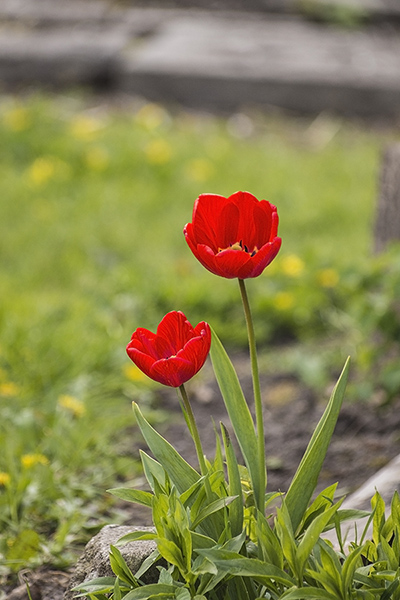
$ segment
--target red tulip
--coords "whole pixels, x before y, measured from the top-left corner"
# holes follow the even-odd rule
[[[194,255],[205,268],[217,275],[227,278],[234,278],[245,279],[259,276],[275,257],[281,247],[281,238],[277,237],[278,217],[276,207],[265,200],[258,201],[256,197],[248,192],[237,192],[227,198],[214,194],[202,194],[196,200],[193,211],[192,222],[187,224],[184,229],[185,238]]]
[[[203,366],[209,352],[211,343],[211,333],[210,326],[204,322],[200,322],[194,329],[183,313],[179,311],[173,311],[165,315],[160,323],[155,334],[144,328],[139,328],[134,332],[126,350],[130,358],[148,377],[167,386],[178,387],[193,377]]]

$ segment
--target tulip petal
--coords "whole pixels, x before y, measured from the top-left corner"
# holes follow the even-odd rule
[[[172,355],[175,355],[193,335],[193,328],[181,311],[173,311],[164,316],[157,329],[157,339],[156,343],[159,357],[167,358]]]
[[[196,241],[196,244],[203,244],[208,246],[215,252],[219,251],[216,242],[218,232],[217,229],[220,214],[227,201],[225,197],[214,194],[201,194],[195,203],[193,213],[193,237]]]
[[[150,376],[157,381],[165,385],[172,387],[178,387],[192,378],[195,374],[193,364],[181,358],[175,356],[168,359],[162,359],[153,363]]]
[[[129,344],[126,349],[129,357],[136,365],[140,370],[148,376],[151,377],[151,373],[153,365],[156,361],[152,357],[139,350],[131,344]]]

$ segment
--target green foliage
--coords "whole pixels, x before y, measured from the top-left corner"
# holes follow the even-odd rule
[[[266,496],[266,505],[280,497],[281,501],[273,518],[267,519],[263,512],[256,510],[253,502],[248,506],[247,483],[237,490],[239,468],[235,458],[227,470],[229,482],[220,467],[219,447],[207,474],[185,489],[183,472],[171,471],[168,453],[161,452],[166,442],[160,437],[153,441],[153,451],[158,453],[161,462],[153,460],[146,464],[145,470],[151,490],[154,532],[134,532],[123,537],[117,545],[141,539],[154,539],[157,549],[135,575],[130,572],[120,552],[112,547],[110,557],[116,579],[107,581],[107,589],[102,581],[90,581],[75,589],[90,598],[100,600],[105,592],[114,600],[123,597],[127,600],[138,598],[149,599],[154,597],[225,600],[232,598],[254,600],[261,598],[299,600],[307,599],[350,600],[356,598],[379,599],[400,598],[400,502],[398,494],[394,493],[389,516],[382,498],[377,491],[371,502],[372,537],[365,542],[352,541],[345,552],[341,540],[340,525],[344,520],[363,517],[369,514],[362,511],[341,511],[342,500],[335,501],[336,484],[319,493],[310,505],[300,496],[270,494]],[[319,472],[321,465],[311,459],[322,451],[316,440],[321,436],[328,442],[338,413],[332,412],[332,404],[340,407],[347,371],[347,366],[300,464],[299,470],[309,460],[308,470]],[[163,558],[167,567],[159,567],[160,574],[158,583],[144,585],[140,579],[149,567],[159,562]],[[324,532],[334,527],[338,533],[338,550],[324,539]],[[113,492],[131,501],[142,503],[143,498],[125,489]],[[307,486],[313,489],[314,476],[310,476],[310,483],[304,478],[302,483],[306,499],[310,497]],[[248,512],[246,523],[238,518],[237,501],[241,504],[241,513]],[[231,447],[225,429],[222,425],[222,434],[225,449]],[[141,429],[146,433],[150,427],[141,416]],[[230,497],[231,483],[239,494]],[[214,341],[220,353],[220,343],[214,335]],[[233,459],[227,451],[226,458],[228,463]],[[210,502],[205,479],[212,495]],[[238,523],[244,524],[238,534]],[[217,362],[217,370],[225,369]],[[224,400],[229,404],[229,396]]]
[[[216,330],[231,346],[244,344],[245,328],[232,326],[238,309],[233,301],[237,289],[212,277],[193,262],[180,231],[190,217],[193,201],[200,192],[211,191],[226,195],[243,188],[278,205],[284,246],[279,268],[272,265],[251,292],[253,311],[261,346],[274,339],[315,340],[322,333],[334,336],[346,330],[345,355],[357,347],[357,367],[361,367],[360,384],[351,391],[356,398],[365,393],[363,371],[372,367],[375,353],[387,343],[393,352],[396,346],[393,326],[398,322],[393,292],[398,286],[398,260],[395,253],[374,268],[369,262],[370,228],[380,147],[389,137],[323,116],[314,121],[243,116],[254,129],[247,138],[234,118],[227,120],[184,114],[169,115],[162,107],[150,104],[119,111],[94,105],[90,98],[33,96],[24,98],[3,98],[0,105],[0,285],[2,292],[0,316],[0,444],[5,450],[0,457],[0,560],[5,571],[51,559],[62,566],[75,558],[74,548],[112,516],[111,497],[98,491],[134,480],[141,466],[131,457],[130,400],[134,398],[151,424],[163,417],[151,410],[154,387],[128,366],[123,349],[137,324],[152,328],[160,313],[179,307],[194,320],[212,320]],[[400,386],[393,358],[372,369],[388,400],[395,396]],[[29,556],[15,562],[14,549],[28,530],[40,536]],[[238,495],[233,457],[225,440],[226,456],[230,455],[230,496]],[[242,519],[237,501],[230,505],[234,530],[238,530]],[[369,345],[360,348],[360,326],[366,331]],[[377,347],[373,332],[377,329],[385,342]],[[320,369],[330,372],[331,355]]]

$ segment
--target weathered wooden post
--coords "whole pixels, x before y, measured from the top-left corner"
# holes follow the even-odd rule
[[[390,242],[400,241],[400,143],[394,143],[387,146],[384,152],[380,176],[377,210],[374,235],[374,250],[378,253],[384,251]]]

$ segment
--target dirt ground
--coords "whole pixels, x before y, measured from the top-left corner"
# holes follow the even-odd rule
[[[355,490],[400,452],[400,401],[383,409],[373,404],[344,404],[337,425],[321,474],[318,489],[322,489],[335,482],[339,482],[339,492],[347,494]],[[265,414],[266,448],[268,471],[268,489],[285,491],[288,487],[311,436],[329,398],[329,389],[321,399],[289,374],[279,374],[275,376],[260,375]],[[210,365],[206,365],[202,372],[187,386],[205,452],[211,460],[214,456],[215,442],[214,422],[218,427],[220,421],[229,426],[229,422],[224,405],[211,371]],[[175,390],[160,387],[156,404],[170,416],[168,423],[156,427],[174,446],[188,462],[197,467],[195,450],[182,415]],[[31,586],[32,600],[62,600],[64,590],[68,583],[68,574],[46,568],[42,568],[27,576]],[[251,405],[252,385],[247,357],[240,356],[234,361],[246,397]],[[137,525],[150,525],[150,512],[134,505],[130,505],[126,524]],[[8,600],[29,600],[24,586],[18,586],[7,595]],[[135,448],[135,453],[141,448],[146,449],[144,442]]]

